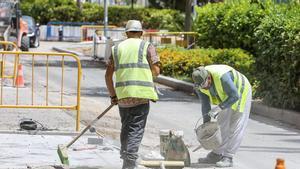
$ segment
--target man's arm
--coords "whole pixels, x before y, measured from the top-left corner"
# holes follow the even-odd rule
[[[114,66],[113,61],[111,56],[110,59],[108,62],[105,75],[105,79],[107,88],[110,96],[113,97],[111,96],[116,96],[116,93],[114,88],[113,81]]]
[[[203,123],[209,122],[211,119],[209,115],[208,114],[208,113],[211,109],[210,101],[208,96],[200,91],[198,90],[200,89],[195,89],[195,91],[201,102],[201,106],[203,121]]]
[[[235,85],[233,80],[233,76],[231,72],[229,72],[225,74],[221,77],[221,80],[222,86],[224,90],[228,97],[225,101],[219,104],[220,108],[225,109],[231,107],[235,102],[239,100],[238,90],[237,89]]]
[[[150,67],[150,68],[152,72],[153,77],[157,77],[160,73],[160,66],[159,68],[160,61],[154,46],[151,43],[148,47],[147,52],[147,59],[149,63]]]
[[[157,77],[160,73],[160,68],[158,63],[150,65],[153,77]]]

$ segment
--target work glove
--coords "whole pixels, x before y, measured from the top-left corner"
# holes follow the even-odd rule
[[[222,110],[219,106],[217,106],[213,108],[209,111],[208,115],[212,118],[216,119],[218,115]]]
[[[117,96],[113,96],[109,97],[111,98],[111,104],[113,105],[117,105],[118,104],[118,100]]]

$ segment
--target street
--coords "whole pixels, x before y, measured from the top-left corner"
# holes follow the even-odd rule
[[[255,115],[251,115],[243,142],[238,152],[234,158],[234,169],[270,169],[275,167],[276,162],[276,158],[284,158],[287,169],[300,169],[300,131],[294,128],[276,121]],[[152,151],[159,152],[159,130],[164,129],[182,130],[184,133],[184,141],[188,146],[191,154],[192,164],[191,168],[196,168],[213,169],[213,165],[198,164],[197,159],[206,155],[209,151],[201,149],[196,152],[191,152],[199,145],[194,132],[195,124],[201,116],[201,103],[195,95],[174,90],[161,84],[157,84],[161,92],[160,100],[156,103],[151,103],[146,130],[140,149],[140,154],[146,154]],[[83,65],[82,72],[81,95],[81,128],[88,122],[92,120],[109,106],[110,100],[104,79],[105,67],[102,63],[96,63],[89,57],[81,56]],[[96,123],[95,128],[106,137],[111,138],[117,145],[119,141],[120,122],[117,105],[111,111]],[[54,128],[60,131],[75,132],[75,115],[74,111],[63,111],[64,120],[61,119],[58,114],[54,114],[44,117],[51,113],[44,113],[41,118],[37,117],[41,121],[50,128]],[[76,101],[76,84],[74,80],[77,69],[75,66],[66,66],[64,93],[65,102],[72,103]],[[60,97],[57,96],[61,82],[60,76],[61,68],[58,66],[52,66],[49,78],[50,103],[59,102]],[[31,49],[32,52],[46,52],[53,51],[52,46],[65,47],[70,44],[66,42],[41,42],[41,46],[35,49]],[[41,88],[46,82],[44,76],[46,72],[42,65],[36,68],[38,72],[35,76],[42,76],[39,85]],[[1,130],[17,130],[17,125],[6,125],[0,125]],[[31,68],[29,64],[25,64],[25,79],[30,79]],[[36,97],[44,97],[41,92],[35,91]],[[31,111],[31,118],[35,118]],[[45,110],[33,110],[36,112]],[[24,114],[19,116],[25,116]],[[0,117],[5,118],[6,116]]]

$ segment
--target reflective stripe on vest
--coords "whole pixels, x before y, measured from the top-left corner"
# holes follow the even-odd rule
[[[209,71],[212,76],[216,93],[217,93],[217,96],[212,96],[209,90],[203,89],[199,90],[209,96],[211,103],[217,105],[226,100],[228,96],[227,95],[223,89],[222,85],[221,78],[224,74],[230,71],[233,73],[234,81],[234,83],[237,89],[239,96],[239,98],[236,103],[234,103],[231,107],[232,109],[236,111],[243,112],[245,107],[248,92],[251,86],[250,85],[246,77],[231,67],[226,65],[209,65],[211,66],[206,66],[205,69]]]
[[[133,85],[140,86],[154,87],[154,84],[152,82],[138,81],[127,81],[123,82],[116,82],[116,87],[121,87]]]
[[[138,51],[138,62],[136,63],[131,63],[119,64],[119,59],[118,57],[114,57],[115,67],[115,71],[119,70],[117,69],[128,68],[145,68],[149,69],[149,64],[147,63],[143,63],[143,51],[145,47],[146,41],[141,41]],[[113,53],[114,56],[117,56],[118,46],[117,44],[114,48]],[[148,43],[147,46],[149,45]]]
[[[149,43],[140,39],[130,38],[113,47],[113,54],[114,64],[116,76],[116,85],[115,83],[117,97],[119,99],[131,97],[142,98],[148,99],[157,100],[158,98],[156,91],[155,92],[154,86],[151,69],[147,60],[147,50]]]

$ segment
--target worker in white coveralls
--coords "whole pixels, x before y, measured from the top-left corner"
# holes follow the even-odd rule
[[[150,100],[155,101],[159,99],[155,89],[153,79],[158,76],[160,71],[159,66],[159,58],[153,45],[146,41],[140,39],[143,33],[141,21],[135,20],[129,20],[126,25],[125,32],[126,30],[127,39],[112,47],[112,55],[110,58],[107,66],[105,78],[107,87],[110,95],[112,104],[118,104],[122,124],[120,136],[121,146],[120,154],[123,161],[122,169],[136,169],[136,161],[138,157],[138,150],[143,137],[150,107]],[[113,75],[115,72],[115,86],[113,80]]]
[[[222,144],[217,148],[207,154],[206,158],[200,158],[198,163],[214,163],[218,167],[229,167],[233,166],[233,156],[237,151],[241,143],[249,117],[250,110],[251,106],[252,92],[251,86],[247,78],[242,74],[230,66],[224,65],[211,65],[207,66],[202,66],[197,68],[193,71],[192,76],[195,86],[195,90],[202,102],[202,109],[203,123],[209,122],[212,118],[216,118],[221,130]],[[216,107],[211,108],[211,104],[216,105]]]

